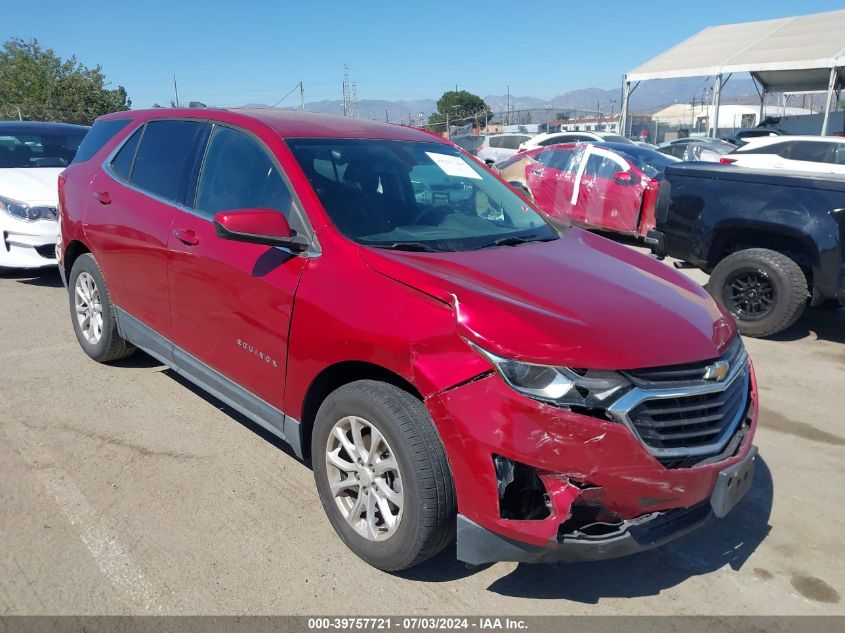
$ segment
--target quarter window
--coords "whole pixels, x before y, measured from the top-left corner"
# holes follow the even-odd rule
[[[245,133],[223,126],[215,126],[202,170],[196,202],[196,210],[202,215],[210,219],[219,211],[252,208],[270,208],[282,212],[290,221],[293,197],[270,156],[258,143]]]
[[[195,164],[198,151],[208,131],[208,124],[202,122],[177,120],[162,120],[148,123],[137,151],[131,175],[130,182],[137,187],[171,201],[184,204],[188,187],[189,176]]]
[[[72,162],[77,163],[86,161],[91,158],[122,129],[132,121],[128,118],[126,119],[112,119],[96,121],[82,141],[74,157]]]

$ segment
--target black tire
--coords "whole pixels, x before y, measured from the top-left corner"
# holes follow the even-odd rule
[[[333,528],[346,545],[365,562],[383,571],[397,571],[411,567],[437,554],[453,541],[455,533],[456,505],[453,481],[443,446],[426,407],[420,400],[398,387],[382,382],[363,380],[345,385],[332,392],[321,405],[315,419],[311,445],[314,476],[320,500]],[[359,416],[376,428],[384,437],[398,464],[402,485],[402,514],[394,533],[385,540],[370,540],[355,530],[341,512],[331,492],[326,462],[329,438],[335,425],[348,416]]]
[[[801,268],[792,259],[778,252],[760,248],[753,248],[739,251],[728,256],[718,263],[712,272],[707,287],[710,294],[723,303],[736,319],[741,334],[752,337],[765,337],[781,332],[793,324],[803,313],[809,296],[807,280]]]
[[[108,289],[101,271],[94,257],[89,252],[78,256],[73,265],[68,280],[69,305],[72,323],[78,342],[87,355],[98,362],[104,363],[125,358],[133,354],[137,348],[119,336],[114,308]],[[93,343],[86,338],[77,317],[75,300],[77,281],[82,273],[87,273],[94,281],[101,307],[102,321],[102,333],[98,340]]]

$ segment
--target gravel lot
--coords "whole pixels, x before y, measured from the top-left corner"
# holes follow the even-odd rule
[[[113,366],[98,365],[84,356],[71,331],[66,294],[56,273],[6,273],[0,280],[0,614],[422,614],[845,614],[845,568],[840,560],[845,525],[845,312],[811,312],[776,340],[746,340],[758,372],[762,405],[757,441],[762,458],[752,490],[727,519],[664,549],[621,560],[568,566],[500,564],[470,569],[455,560],[454,546],[423,566],[394,577],[366,566],[343,546],[322,514],[309,468],[251,423],[195,389],[144,353]]]

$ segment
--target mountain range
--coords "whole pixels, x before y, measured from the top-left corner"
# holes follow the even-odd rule
[[[547,100],[529,96],[487,95],[482,97],[496,115],[506,111],[509,103],[513,110],[531,111],[532,115],[545,117],[544,110],[585,112],[591,114],[599,110],[605,114],[619,111],[621,100],[621,86],[612,89],[586,88],[568,91]],[[631,95],[630,108],[632,112],[646,114],[676,102],[690,102],[694,99],[700,102],[703,97],[709,103],[712,98],[712,78],[699,77],[653,81],[641,84]],[[435,98],[411,100],[383,100],[359,99],[357,103],[358,116],[363,118],[407,123],[410,115],[414,123],[419,123],[421,118],[427,121],[429,115],[437,110]],[[722,89],[723,103],[754,103],[759,99],[753,81],[746,76],[732,78]],[[343,114],[343,104],[341,100],[323,100],[304,104],[307,111],[334,114]],[[248,107],[260,107],[264,104],[248,104]],[[366,86],[358,86],[362,92]]]

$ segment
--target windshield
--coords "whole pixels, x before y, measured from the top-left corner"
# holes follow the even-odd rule
[[[70,131],[42,129],[26,130],[8,130],[0,129],[0,168],[66,167],[72,160],[87,130],[85,127]]]
[[[438,143],[386,140],[344,139],[287,139],[288,144],[334,224],[345,235],[360,244],[410,250],[468,250],[527,241],[556,239],[559,235],[526,202],[486,170],[450,146]]]

